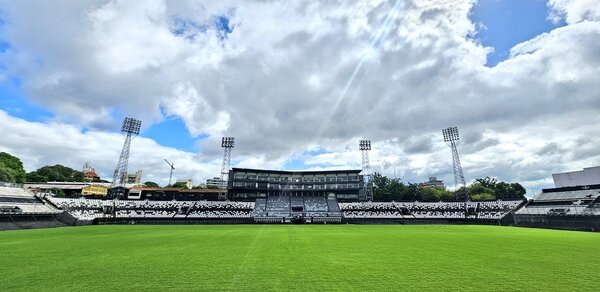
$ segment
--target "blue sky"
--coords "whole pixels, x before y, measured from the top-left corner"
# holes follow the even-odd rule
[[[494,66],[508,57],[510,49],[517,44],[530,39],[542,33],[547,32],[559,26],[565,25],[562,23],[554,24],[548,18],[547,8],[545,0],[483,0],[473,9],[471,19],[475,22],[483,25],[476,37],[484,46],[494,47],[494,52],[488,56],[488,66]]]
[[[33,6],[23,1],[0,2],[0,133],[28,132],[35,139],[46,132],[44,145],[29,145],[25,136],[0,143],[1,150],[19,154],[30,168],[65,161],[76,167],[90,160],[104,173],[110,174],[115,163],[110,159],[91,159],[91,152],[117,158],[121,145],[117,124],[124,115],[142,119],[143,127],[131,165],[159,180],[169,179],[162,158],[170,158],[178,166],[176,175],[200,180],[220,173],[220,136],[235,136],[238,141],[233,159],[235,166],[295,169],[360,166],[360,153],[355,145],[358,139],[373,140],[372,169],[391,176],[395,165],[405,181],[422,181],[432,174],[451,181],[450,152],[439,138],[439,129],[456,125],[461,129],[461,156],[468,179],[490,175],[506,180],[547,183],[551,173],[589,166],[596,152],[583,121],[591,122],[598,114],[581,112],[596,107],[598,98],[595,77],[600,76],[596,42],[600,25],[600,5],[586,5],[581,1],[516,0],[444,1],[413,1],[415,6],[346,1],[313,2],[309,0],[286,2],[238,1],[167,1],[41,2]],[[95,134],[117,142],[85,145],[90,151],[67,150],[64,140],[82,141]],[[359,70],[361,75],[335,113],[328,112],[329,106]],[[526,40],[531,51],[515,56],[513,61],[496,66],[509,56],[510,49]],[[376,36],[385,38],[386,47],[374,47],[367,63],[361,52]],[[71,121],[84,130],[62,131],[64,120]],[[567,23],[549,21],[549,4],[555,21],[563,17]],[[493,49],[483,65],[484,46]],[[49,8],[62,13],[55,14],[42,13]],[[577,147],[569,146],[570,141],[581,141]],[[328,123],[333,119],[346,123]]]
[[[517,44],[542,33],[547,32],[563,24],[554,24],[547,18],[548,12],[545,0],[483,0],[473,9],[471,17],[472,21],[482,24],[482,28],[475,37],[483,44],[494,48],[495,52],[488,56],[488,66],[493,66],[507,58],[510,48]],[[18,80],[12,79],[0,83],[0,108],[8,112],[12,115],[30,121],[42,122],[53,118],[53,113],[33,103],[22,90]],[[146,127],[142,134],[156,141],[161,145],[173,147],[181,150],[194,152],[198,150],[197,144],[199,139],[203,139],[207,136],[191,137],[183,121],[176,117],[172,116],[165,118],[162,122]],[[226,16],[220,16],[215,19],[216,26],[226,34],[231,32],[233,28]],[[291,159],[285,166],[294,169],[301,169],[306,167],[301,159]],[[4,51],[11,46],[6,41],[0,40],[0,52]]]

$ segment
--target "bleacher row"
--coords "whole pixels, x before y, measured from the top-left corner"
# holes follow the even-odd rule
[[[274,217],[278,218],[299,216],[315,218],[337,217],[354,218],[421,218],[475,218],[498,219],[519,205],[522,201],[460,202],[439,202],[435,203],[415,202],[410,203],[394,202],[379,202],[338,203],[335,198],[315,197],[298,197],[278,196],[258,199],[254,202],[204,201],[171,201],[107,200],[76,198],[60,198],[47,195],[46,198],[52,205],[37,197],[30,191],[19,188],[0,187],[0,212],[39,213],[60,213],[63,209],[77,218],[89,220],[107,217],[128,218],[264,218]],[[600,208],[590,208],[596,204],[599,197],[597,190],[585,193],[545,194],[538,196],[534,204],[530,202],[526,208],[522,208],[519,212],[547,213],[560,212],[573,214],[581,212],[598,212]],[[573,202],[564,200],[564,196],[580,198],[577,206]],[[564,202],[565,206],[558,209],[556,203]],[[545,202],[552,202],[551,206],[544,205]]]
[[[315,197],[296,198],[282,197],[260,198],[254,202],[204,201],[157,201],[111,200],[59,198],[53,197],[47,197],[51,202],[60,208],[65,210],[80,219],[90,219],[114,216],[118,218],[246,218],[291,217],[299,215],[306,217],[336,217],[373,219],[380,218],[408,219],[412,218],[423,219],[476,218],[485,219],[499,219],[519,205],[522,201],[459,202],[439,202],[435,203],[421,202],[404,203],[400,202],[376,202],[338,203],[330,199]]]
[[[378,218],[393,219],[495,219],[499,219],[518,206],[523,202],[519,200],[509,201],[500,201],[472,202],[413,202],[409,203],[403,202],[373,202],[339,203],[344,218],[355,218],[374,219]]]
[[[48,196],[47,199],[57,206],[65,210],[79,219],[85,219],[89,220],[97,218],[111,217],[122,218],[234,218],[251,218],[255,203],[249,202],[207,201],[150,201],[146,200],[142,201],[132,200],[107,200],[76,198],[60,198]]]
[[[55,208],[34,195],[32,192],[21,188],[13,187],[0,187],[0,214],[57,214],[63,212]]]
[[[300,197],[278,196],[274,196],[272,197],[256,199],[255,207],[252,216],[264,218],[269,217],[274,217],[278,218],[299,216],[306,217],[341,217],[341,214],[337,200],[335,198],[315,197]]]
[[[583,189],[584,190],[564,191],[555,191],[543,192],[537,195],[534,199],[527,203],[524,207],[519,209],[515,214],[520,215],[559,215],[563,216],[574,215],[581,215],[596,216],[600,215],[600,190],[596,189],[589,190]]]

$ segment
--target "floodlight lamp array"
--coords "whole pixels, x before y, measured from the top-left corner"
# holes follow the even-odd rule
[[[235,138],[233,137],[223,137],[222,140],[222,147],[225,148],[233,148],[235,143]]]
[[[447,142],[455,141],[459,140],[459,136],[458,129],[457,127],[450,127],[442,130],[444,141]]]
[[[362,150],[371,150],[371,141],[369,140],[360,140],[359,143],[359,149]]]
[[[123,122],[121,131],[125,133],[137,135],[139,134],[141,126],[141,120],[139,120],[132,118],[126,117]]]

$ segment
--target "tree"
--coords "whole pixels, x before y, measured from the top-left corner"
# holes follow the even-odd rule
[[[20,159],[16,157],[4,152],[0,152],[0,181],[10,182],[17,183],[24,183],[26,178],[26,173],[24,169],[23,165]]]
[[[431,202],[446,201],[450,201],[454,199],[454,195],[444,187],[425,187],[427,188],[423,188],[419,191],[421,196],[420,201]]]
[[[496,178],[492,178],[492,177],[487,176],[484,178],[480,178],[475,180],[475,181],[483,186],[483,187],[494,190],[498,182]]]
[[[156,183],[151,181],[148,181],[144,183],[144,186],[147,187],[151,187],[155,188],[160,186]]]
[[[26,177],[26,181],[29,182],[38,182],[43,183],[48,181],[48,179],[47,177],[34,172],[29,172],[31,173],[27,173]]]
[[[480,182],[476,180],[476,182],[475,182],[469,186],[468,185],[469,196],[470,200],[474,201],[481,200],[492,200],[496,199],[495,189],[491,188],[484,186],[485,185],[490,186],[492,185],[488,182],[484,182],[484,184]]]
[[[170,187],[175,188],[186,189],[188,188],[186,183],[184,182],[177,182],[169,186]]]
[[[507,187],[508,191],[505,191],[507,192],[502,195],[505,195],[501,198],[506,199],[524,199],[526,194],[526,190],[521,184],[517,183],[509,183]]]
[[[386,194],[389,182],[389,178],[380,174],[380,173],[375,172],[372,176],[372,182],[373,200],[376,201],[384,201]]]
[[[460,201],[466,201],[469,197],[469,189],[466,187],[462,187],[460,188],[454,192],[454,194],[455,200]]]
[[[418,184],[413,183],[409,183],[405,189],[404,193],[402,197],[402,201],[416,201],[420,199],[422,195],[421,194],[421,188],[419,188]]]
[[[28,178],[34,179],[35,181],[42,182],[53,181],[76,182],[84,182],[84,176],[82,172],[70,168],[59,164],[52,166],[44,166],[33,172],[27,174]]]
[[[64,197],[65,195],[65,194],[62,189],[56,188],[53,188],[49,189],[49,192],[55,195],[55,196]]]
[[[496,199],[495,195],[488,193],[482,193],[478,194],[475,194],[470,196],[471,201],[477,201],[490,200],[494,200]]]

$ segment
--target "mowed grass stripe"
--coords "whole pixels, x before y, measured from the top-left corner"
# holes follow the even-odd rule
[[[423,225],[406,226],[402,225],[190,225],[122,226],[96,226],[10,231],[0,232],[0,272],[3,289],[12,290],[161,290],[340,290],[545,290],[597,290],[596,276],[600,270],[600,234],[579,232],[490,226]]]

